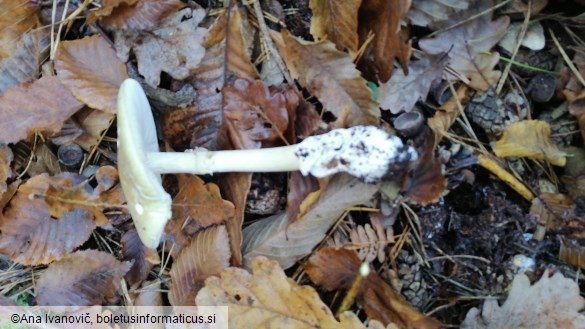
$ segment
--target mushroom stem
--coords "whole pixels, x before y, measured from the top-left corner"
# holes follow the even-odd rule
[[[148,152],[146,156],[146,161],[149,168],[153,171],[159,174],[180,173],[188,173],[197,175],[218,173],[225,172],[282,172],[299,170],[299,160],[295,153],[298,149],[297,145],[286,146],[262,149],[238,150],[210,151],[203,149],[197,149],[184,152]]]

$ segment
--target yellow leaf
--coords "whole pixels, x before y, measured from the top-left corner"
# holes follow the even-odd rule
[[[552,165],[564,166],[566,162],[566,153],[560,150],[550,139],[551,133],[551,129],[549,124],[543,121],[535,120],[527,120],[511,124],[506,129],[502,137],[496,144],[494,151],[497,156],[502,157],[509,157],[513,156],[520,157],[526,157],[535,160],[548,160]]]

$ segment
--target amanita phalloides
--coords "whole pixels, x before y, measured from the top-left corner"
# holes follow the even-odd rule
[[[127,200],[127,205],[142,242],[149,248],[156,248],[160,241],[165,225],[171,216],[171,198],[162,187],[160,174],[169,173],[212,174],[218,172],[275,172],[300,170],[302,174],[322,177],[340,172],[346,172],[368,183],[375,183],[403,169],[418,157],[416,152],[412,147],[404,145],[399,137],[393,136],[374,126],[358,126],[346,129],[337,129],[321,135],[308,137],[299,144],[265,149],[213,151],[199,149],[182,152],[159,152],[156,130],[150,106],[142,88],[138,82],[128,78],[121,85],[118,97],[118,165],[121,184]]]

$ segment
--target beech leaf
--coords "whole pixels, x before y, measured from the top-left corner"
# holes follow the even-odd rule
[[[63,122],[82,107],[83,103],[79,102],[61,83],[57,77],[43,77],[30,84],[24,84],[17,87],[10,88],[0,96],[0,116],[3,118],[0,121],[0,143],[14,143],[27,137],[27,135],[36,132],[46,132],[50,133],[57,132],[63,126]]]
[[[342,51],[347,49],[355,53],[358,48],[358,10],[363,0],[338,1],[336,0],[310,0],[309,6],[313,14],[311,21],[310,32],[317,41],[328,40],[336,44],[338,49]]]
[[[99,35],[95,35],[78,40],[68,41],[62,41],[55,58],[55,68],[61,81],[75,97],[92,108],[101,110],[110,113],[116,113],[118,91],[121,84],[128,77],[125,64],[118,59],[115,52],[107,42]]]
[[[8,57],[0,59],[0,93],[12,87],[17,86],[23,83],[32,81],[38,78],[40,65],[45,58],[50,41],[48,32],[44,30],[39,30],[35,31],[30,31],[21,35]]]
[[[87,23],[90,24],[100,17],[103,23],[116,29],[131,30],[146,30],[151,29],[159,25],[162,20],[171,14],[175,13],[179,9],[185,5],[179,0],[107,0],[102,2],[102,8],[92,12],[88,16]]]
[[[29,5],[21,0],[1,0],[0,18],[0,59],[10,57],[21,36],[35,27],[38,23],[38,9],[34,6]]]

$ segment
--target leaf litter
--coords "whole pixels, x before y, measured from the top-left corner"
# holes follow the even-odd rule
[[[582,327],[581,279],[574,273],[581,264],[585,210],[583,151],[585,69],[578,11],[585,11],[582,2],[570,8],[564,3],[533,1],[531,7],[520,1],[430,0],[355,1],[341,7],[336,1],[199,2],[113,0],[90,6],[70,3],[68,23],[50,28],[52,6],[44,2],[0,1],[0,206],[1,269],[16,265],[32,269],[48,265],[33,286],[0,275],[2,294],[14,300],[22,290],[33,289],[37,305],[121,304],[121,295],[140,305],[229,305],[231,326],[267,328],[273,320],[287,327],[358,328],[437,328],[443,325],[470,328],[500,328],[533,322],[534,327]],[[119,85],[129,76],[140,82],[149,96],[159,133],[159,147],[167,152],[204,148],[212,150],[239,150],[288,145],[335,128],[372,124],[400,137],[419,152],[419,161],[379,185],[365,184],[344,174],[317,180],[294,172],[262,185],[260,174],[232,173],[212,176],[164,175],[163,187],[173,195],[173,217],[165,230],[164,243],[157,249],[144,248],[129,217],[115,167],[117,160],[115,118]],[[80,146],[81,163],[68,168],[57,155],[59,147]],[[271,215],[249,208],[252,198],[255,205],[271,205]],[[546,98],[537,97],[543,81],[551,81]],[[369,263],[370,275],[358,274],[362,262]],[[58,2],[56,17],[66,8]],[[316,284],[337,296],[313,288]]]

